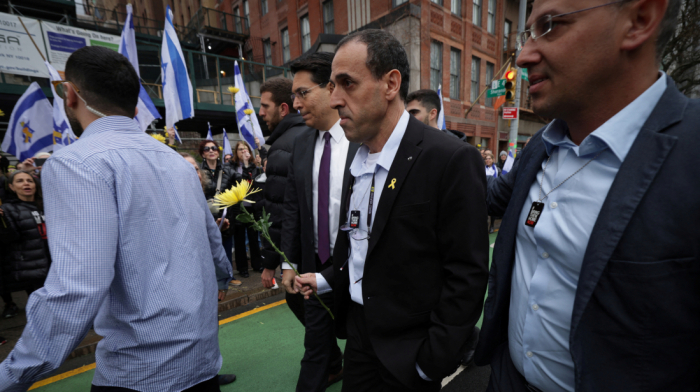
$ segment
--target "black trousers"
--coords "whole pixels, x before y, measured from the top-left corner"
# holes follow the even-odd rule
[[[347,392],[438,392],[441,388],[441,380],[429,382],[425,381],[415,385],[407,386],[403,384],[381,363],[374,350],[367,331],[364,309],[361,305],[351,302],[347,324],[347,341],[345,351],[345,364],[342,391]]]
[[[248,265],[245,241],[247,232],[248,235],[252,269],[256,271],[260,270],[262,266],[258,235],[258,234],[250,224],[235,223],[234,226],[234,231],[233,236],[234,240],[235,256],[236,268],[240,273],[243,272],[248,271]]]
[[[491,373],[487,392],[538,392],[539,390],[533,386],[529,386],[523,375],[520,374],[513,364],[509,351],[508,343],[506,342],[497,347],[491,362]]]
[[[304,342],[305,352],[301,362],[301,368],[296,390],[298,392],[310,392],[325,391],[329,375],[339,373],[343,368],[342,364],[343,358],[335,336],[334,321],[314,295],[304,302],[305,334]],[[333,309],[334,296],[332,292],[319,296],[329,309]],[[317,256],[317,271],[321,271],[326,268],[332,268],[332,261],[327,262],[322,266]]]
[[[203,382],[189,388],[182,392],[220,392],[218,381],[218,375],[213,378],[209,380]],[[98,386],[92,385],[91,392],[139,392],[134,390],[126,388],[106,386]]]
[[[297,319],[298,319],[303,326],[306,326],[305,319],[305,303],[304,297],[300,294],[291,294],[285,290],[285,298],[288,306]]]

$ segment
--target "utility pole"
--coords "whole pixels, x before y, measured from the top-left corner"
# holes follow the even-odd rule
[[[508,147],[509,151],[512,151],[514,158],[516,154],[518,133],[519,119],[521,115],[520,106],[522,86],[522,71],[519,67],[518,70],[516,80],[516,93],[514,105],[518,110],[518,115],[516,119],[511,121],[510,128],[509,143]],[[527,0],[520,0],[518,27],[518,33],[521,34],[525,29],[527,6]],[[520,53],[519,49],[516,56],[516,60]],[[516,47],[517,49],[517,42]]]

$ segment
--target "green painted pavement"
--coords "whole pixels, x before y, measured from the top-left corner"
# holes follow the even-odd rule
[[[294,390],[300,369],[300,361],[304,352],[303,342],[304,338],[304,329],[289,309],[287,305],[283,304],[239,319],[220,326],[219,339],[221,351],[224,360],[221,373],[236,373],[237,379],[234,383],[221,387],[222,392],[244,391],[251,392],[290,391]],[[40,392],[66,392],[89,391],[94,371],[94,369],[33,390]],[[328,392],[340,392],[342,381],[327,389]],[[496,233],[490,235],[490,244],[495,243]],[[340,347],[344,350],[345,340],[338,340]],[[490,256],[494,250],[490,246]],[[477,325],[481,327],[481,317]]]

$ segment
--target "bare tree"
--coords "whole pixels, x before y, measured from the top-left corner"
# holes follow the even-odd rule
[[[665,48],[661,58],[662,68],[676,83],[681,92],[689,96],[696,96],[700,95],[700,0],[684,0],[682,6],[675,35],[669,42]]]

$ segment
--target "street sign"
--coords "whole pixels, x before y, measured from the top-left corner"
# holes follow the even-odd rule
[[[518,117],[518,108],[516,107],[504,107],[503,110],[503,119],[517,119]]]
[[[505,95],[506,91],[505,86],[506,80],[504,79],[498,79],[500,80],[496,80],[491,83],[491,89],[487,90],[487,98],[493,98]]]
[[[529,77],[528,70],[527,68],[522,68],[522,73],[521,78],[526,81],[529,81]]]

